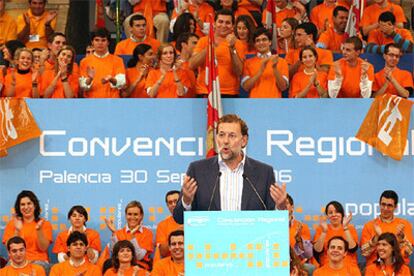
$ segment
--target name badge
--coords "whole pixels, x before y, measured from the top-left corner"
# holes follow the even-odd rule
[[[32,42],[39,42],[40,40],[40,36],[36,34],[32,35],[29,35],[29,41]]]

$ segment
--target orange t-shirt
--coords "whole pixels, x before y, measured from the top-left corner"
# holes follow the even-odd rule
[[[249,0],[239,0],[238,3],[238,7],[242,7],[248,10],[249,11],[260,11],[260,7],[261,8],[259,4],[251,1]]]
[[[311,241],[311,236],[309,226],[296,220],[293,220],[293,221],[289,228],[289,241],[290,247],[294,248],[295,244],[296,244],[295,237],[296,229],[300,226],[298,225],[302,225],[301,233],[300,237],[301,236],[303,240],[307,240]]]
[[[311,76],[307,74],[306,75],[304,71],[298,71],[293,77],[291,83],[289,97],[291,98],[295,98],[308,84]],[[318,71],[317,79],[320,84],[322,88],[327,89],[327,73],[322,71]],[[306,95],[306,98],[320,98],[319,94],[315,86],[313,84]]]
[[[352,266],[345,265],[340,269],[334,269],[330,267],[328,266],[330,265],[325,265],[313,271],[313,276],[334,276],[338,275],[345,276],[360,276],[361,274],[359,269],[357,265],[350,265]]]
[[[129,97],[132,98],[149,98],[148,94],[146,92],[145,88],[145,84],[146,78],[143,78],[137,85],[130,95]],[[128,87],[129,86],[134,82],[136,81],[140,74],[138,70],[134,67],[135,68],[127,68],[126,73],[126,77]]]
[[[27,13],[30,19],[30,34],[29,41],[25,44],[29,49],[38,48],[47,48],[47,40],[45,22],[46,24],[46,18],[50,12],[46,11],[40,16],[34,16],[29,9]],[[20,33],[24,28],[26,23],[23,14],[22,14],[17,17],[17,33]],[[53,30],[56,30],[56,16],[51,22],[51,26]]]
[[[412,74],[408,71],[399,69],[400,68],[396,68],[392,71],[392,75],[401,86],[405,88],[409,87],[413,88],[414,87]],[[374,77],[374,81],[372,89],[373,91],[377,91],[384,85],[386,81],[384,73],[384,69],[375,74]],[[387,88],[385,92],[386,93],[394,95],[398,95],[397,91],[394,86],[390,83]]]
[[[111,54],[109,54],[105,57],[101,58],[96,56],[93,54],[88,56],[81,60],[80,67],[80,75],[83,77],[87,77],[87,68],[88,66],[95,69],[95,76],[90,90],[84,92],[86,98],[119,98],[119,91],[115,88],[111,88],[110,83],[102,84],[101,79],[108,75],[110,75],[114,77],[119,74],[125,74],[125,70],[122,58]]]
[[[70,264],[69,260],[64,262],[53,265],[50,272],[49,276],[66,276],[73,275],[94,276],[102,276],[101,270],[100,270],[98,266],[85,261],[83,264],[78,267],[75,267]]]
[[[255,83],[249,93],[249,98],[282,98],[282,91],[280,91],[276,84],[276,79],[273,72],[273,65],[271,60],[266,65],[265,69],[263,73],[260,77]],[[256,56],[245,61],[244,67],[243,78],[249,77],[250,78],[256,75],[259,70],[261,66],[262,59]],[[276,68],[284,79],[288,80],[289,76],[288,66],[286,60],[280,57],[279,56],[278,62]]]
[[[31,98],[32,96],[32,73],[31,71],[25,74],[20,74],[16,69],[15,73],[16,81],[15,89],[15,93],[14,97],[19,98],[26,98],[24,97]],[[5,77],[4,82],[3,94],[5,97],[5,93],[7,89],[11,86],[12,80],[12,74],[10,69],[8,69],[8,73]]]
[[[44,90],[47,89],[52,82],[56,75],[54,69],[52,70],[45,70],[43,74],[41,76],[39,80],[40,87],[39,85],[39,87],[41,95],[44,95]],[[73,74],[68,75],[68,82],[73,92],[74,97],[77,97],[79,89],[79,75],[77,74],[71,73]],[[57,82],[54,90],[50,97],[51,98],[66,98],[63,85],[63,84],[60,77]]]
[[[159,47],[162,44],[158,40],[148,36],[146,36],[146,38],[142,41],[134,41],[133,39],[129,38],[123,40],[119,42],[116,46],[115,50],[114,55],[132,55],[135,48],[137,46],[141,44],[146,44],[150,45],[154,52],[155,53],[157,52]]]
[[[384,222],[379,218],[375,219],[370,221],[365,224],[362,230],[360,244],[361,246],[365,244],[371,240],[376,234],[374,228],[374,224],[377,224],[381,229],[383,233],[388,232],[396,234],[396,229],[399,224],[404,224],[404,234],[406,239],[412,244],[413,244],[412,226],[410,222],[404,219],[399,218],[395,218],[391,223]],[[374,262],[377,256],[375,249],[370,256],[366,258],[366,263],[369,264]],[[402,250],[402,255],[407,265],[410,261],[409,256],[405,256]]]
[[[378,19],[381,13],[388,11],[390,11],[395,15],[396,19],[396,23],[405,23],[406,21],[405,15],[403,9],[398,5],[392,3],[388,1],[386,7],[384,8],[381,7],[377,4],[373,4],[365,8],[364,11],[361,21],[361,27],[363,27],[374,24],[378,22]]]
[[[159,87],[158,92],[155,98],[180,98],[177,94],[177,85],[174,80],[174,75],[172,71],[167,72],[164,80]],[[149,88],[154,86],[155,83],[160,79],[162,74],[160,69],[152,69],[148,74],[145,85],[145,92]],[[191,81],[186,71],[179,69],[177,72],[178,77],[181,82],[183,86],[190,90],[191,86]]]
[[[170,233],[178,229],[182,229],[182,225],[176,223],[172,216],[168,216],[168,217],[159,223],[158,222],[156,233],[156,244],[164,243],[168,243],[168,238]]]
[[[8,265],[2,269],[0,269],[0,275],[3,276],[31,275],[40,276],[44,276],[46,275],[44,270],[42,266],[36,264],[28,263],[25,267],[21,268],[15,268],[10,265]]]
[[[394,42],[393,38],[387,36],[382,32],[378,29],[373,29],[375,30],[370,31],[368,37],[368,43],[374,43],[380,45],[385,45]],[[402,39],[407,40],[413,42],[413,38],[411,33],[409,30],[405,29],[395,28],[396,33],[401,35]]]
[[[170,257],[166,257],[155,263],[154,267],[151,274],[153,276],[168,276],[177,275],[180,273],[184,273],[184,262],[178,264],[178,263],[173,262],[172,258]]]
[[[344,42],[346,38],[345,34],[339,34],[335,31],[333,27],[332,27],[321,33],[320,38],[319,36],[318,44],[323,44],[325,49],[332,51],[339,52],[341,51],[341,47]]]
[[[341,88],[336,98],[361,98],[360,86],[361,70],[361,64],[363,60],[360,58],[358,58],[356,67],[350,67],[343,58],[339,60],[343,79]],[[374,80],[374,67],[370,64],[367,74],[369,80],[372,81]],[[328,80],[334,80],[335,78],[334,66],[332,66],[328,76]]]
[[[224,40],[215,48],[216,58],[218,66],[218,74],[220,85],[221,94],[226,95],[239,95],[239,77],[233,71],[232,60],[228,44],[226,40]],[[207,88],[205,82],[205,78],[206,68],[204,63],[199,68],[199,72],[197,80],[196,93],[199,94],[208,94]],[[208,47],[208,37],[202,37],[198,42],[194,50],[194,55],[200,52]],[[244,56],[245,56],[243,44],[238,39],[235,45],[235,47],[237,54],[241,60],[244,60]]]
[[[327,26],[332,27],[333,25],[333,10],[335,9],[335,5],[333,6],[327,6],[325,2],[324,2],[312,8],[310,15],[310,21],[315,24],[318,29],[319,30],[323,30],[325,27],[325,23],[326,21],[330,24]]]
[[[403,265],[398,273],[394,273],[394,269],[393,266],[388,265],[382,267],[375,264],[369,264],[371,265],[367,265],[364,276],[381,276],[385,275],[402,276],[407,276],[411,275],[410,270],[410,269],[407,265]],[[384,274],[384,270],[385,268],[385,272]]]
[[[133,6],[133,11],[134,13],[138,12],[143,13],[145,9],[146,4],[148,3],[152,8],[152,12],[154,16],[157,14],[161,12],[165,13],[166,11],[166,0],[141,0],[141,1]]]
[[[333,55],[331,51],[329,50],[319,48],[315,48],[316,51],[318,55],[317,66],[326,65],[332,66],[333,64]],[[301,49],[299,48],[297,49],[293,49],[287,53],[286,57],[285,58],[288,64],[290,65],[294,64],[299,60],[299,56]],[[300,65],[300,66],[297,71],[300,71],[304,69],[304,65]]]
[[[342,226],[338,229],[334,229],[329,223],[328,226],[328,230],[325,237],[324,244],[324,248],[323,250],[320,254],[320,262],[321,266],[323,266],[328,263],[327,250],[328,242],[332,237],[339,236],[345,238],[345,232]],[[346,265],[357,265],[357,252],[351,253],[349,251],[344,260],[344,261]],[[354,226],[352,225],[348,225],[348,227],[352,237],[357,244],[358,242],[358,236]],[[319,225],[314,236],[314,243],[317,241],[322,233],[322,229]]]
[[[24,239],[26,243],[26,259],[32,261],[37,260],[44,261],[48,261],[48,251],[41,251],[38,247],[38,243],[37,232],[36,228],[37,222],[33,221],[28,223],[23,222],[23,227],[20,233],[20,237]],[[3,244],[6,244],[9,239],[15,236],[15,230],[14,221],[9,221],[4,231],[3,240]],[[53,239],[52,234],[52,224],[48,221],[44,220],[41,229],[46,239],[52,244]]]
[[[69,230],[67,230],[59,233],[55,241],[54,248],[53,246],[52,252],[57,254],[60,253],[64,253],[68,252],[67,243],[67,239],[70,235]],[[98,252],[102,251],[101,246],[100,236],[98,232],[92,229],[87,228],[85,232],[88,242],[88,247],[97,250]]]
[[[0,18],[0,45],[1,45],[10,40],[14,40],[17,39],[17,26],[16,22],[13,17],[11,17],[8,13],[4,13]]]
[[[149,275],[149,273],[148,271],[138,267],[138,266],[135,267],[139,268],[139,269],[137,274],[134,274],[135,272],[134,266],[132,266],[125,270],[124,269],[121,273],[123,274],[118,274],[118,271],[114,271],[116,270],[113,268],[108,269],[104,274],[104,276],[116,276],[120,275],[125,276],[144,276]]]

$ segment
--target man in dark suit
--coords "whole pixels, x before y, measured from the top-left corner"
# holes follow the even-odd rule
[[[286,185],[276,185],[273,169],[272,167],[248,157],[244,154],[243,149],[247,144],[248,140],[248,128],[245,122],[235,114],[229,114],[223,116],[218,122],[216,139],[219,156],[207,159],[196,161],[190,164],[187,174],[184,179],[182,190],[173,215],[176,222],[182,224],[184,211],[189,210],[203,211],[224,210],[234,211],[241,210],[275,210],[275,204],[278,209],[285,209],[286,199]]]

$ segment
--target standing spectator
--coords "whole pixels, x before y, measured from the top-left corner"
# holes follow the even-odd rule
[[[54,32],[56,25],[56,21],[57,11],[47,11],[45,8],[47,0],[29,0],[29,10],[21,15],[18,16],[17,21],[17,36],[19,40],[26,44],[26,48],[27,47],[31,49],[36,47],[39,48],[47,48],[47,38]]]
[[[345,33],[345,30],[349,14],[348,9],[342,6],[336,6],[333,11],[333,26],[322,32],[316,45],[316,47],[326,49],[331,51],[334,53],[341,53],[341,49],[342,45],[347,37]]]
[[[5,10],[6,0],[0,0],[0,45],[2,45],[8,41],[11,40],[15,40],[17,37],[17,26],[16,22]]]
[[[357,36],[347,38],[342,48],[343,57],[335,62],[329,73],[328,80],[328,93],[331,98],[370,98],[372,90],[372,85],[374,78],[374,70],[372,65],[365,60],[363,60],[359,57],[362,51],[362,42]]]

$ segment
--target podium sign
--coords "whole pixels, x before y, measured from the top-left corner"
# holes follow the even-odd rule
[[[237,212],[231,211],[188,211],[184,213],[185,245],[185,275],[250,275],[289,275],[289,246],[288,211],[241,211]]]

